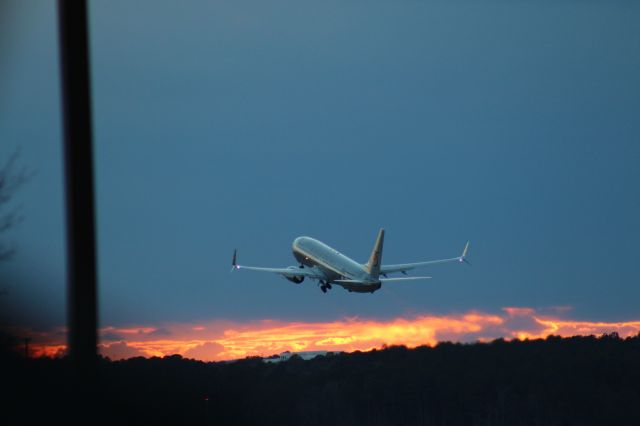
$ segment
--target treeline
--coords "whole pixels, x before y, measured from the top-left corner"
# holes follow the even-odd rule
[[[182,358],[178,355],[161,358],[134,358],[123,361],[100,360],[98,386],[94,392],[74,394],[72,375],[65,359],[26,359],[5,352],[2,360],[7,418],[16,419],[14,424],[40,424],[53,421],[63,421],[82,412],[87,424],[310,425],[597,425],[640,425],[640,336],[622,339],[616,333],[601,336],[563,338],[551,336],[546,339],[508,342],[501,339],[488,343],[465,344],[441,343],[434,347],[390,347],[375,351],[325,356],[306,361],[295,356],[286,362],[271,364],[254,357],[231,363],[207,363]]]

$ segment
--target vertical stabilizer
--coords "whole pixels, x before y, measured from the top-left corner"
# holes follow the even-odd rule
[[[372,252],[368,261],[364,266],[366,271],[373,279],[377,280],[379,276],[380,272],[380,267],[381,263],[385,229],[380,229],[374,246]]]

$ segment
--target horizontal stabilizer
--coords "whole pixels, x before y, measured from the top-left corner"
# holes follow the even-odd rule
[[[380,278],[378,282],[386,283],[384,282],[406,281],[422,280],[429,279],[433,278],[429,276],[422,276],[420,277],[410,277],[388,278]],[[375,284],[374,282],[358,280],[342,279],[340,280],[335,280],[331,281],[332,283],[345,284],[360,284],[364,285],[371,284]]]
[[[371,284],[375,284],[375,282],[366,281],[358,280],[345,279],[342,279],[338,280],[332,280],[331,283],[346,284],[359,284],[364,285]]]
[[[433,277],[427,276],[424,276],[420,277],[409,277],[389,278],[384,278],[380,279],[381,283],[400,281],[406,281],[421,280],[430,279]]]

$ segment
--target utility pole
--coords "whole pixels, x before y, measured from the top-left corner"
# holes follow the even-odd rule
[[[93,167],[89,48],[86,0],[58,0],[58,15],[61,83],[65,183],[68,291],[68,348],[71,361],[81,374],[80,377],[92,377],[95,372],[97,361],[97,307],[96,254]]]

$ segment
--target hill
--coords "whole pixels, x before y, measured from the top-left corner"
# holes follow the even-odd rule
[[[207,363],[182,358],[178,355],[161,358],[134,358],[123,361],[100,360],[98,387],[90,393],[73,394],[70,368],[66,359],[26,359],[5,353],[2,361],[5,414],[20,420],[14,424],[40,424],[45,421],[64,420],[90,407],[87,423],[121,424],[196,424],[239,425],[247,424],[340,425],[639,425],[640,419],[640,336],[623,339],[614,334],[600,336],[563,338],[551,336],[544,340],[520,341],[497,340],[490,343],[463,344],[441,343],[434,347],[389,347],[374,351],[322,356],[307,360],[294,356],[281,363],[266,363],[260,358],[250,358],[231,363]]]

